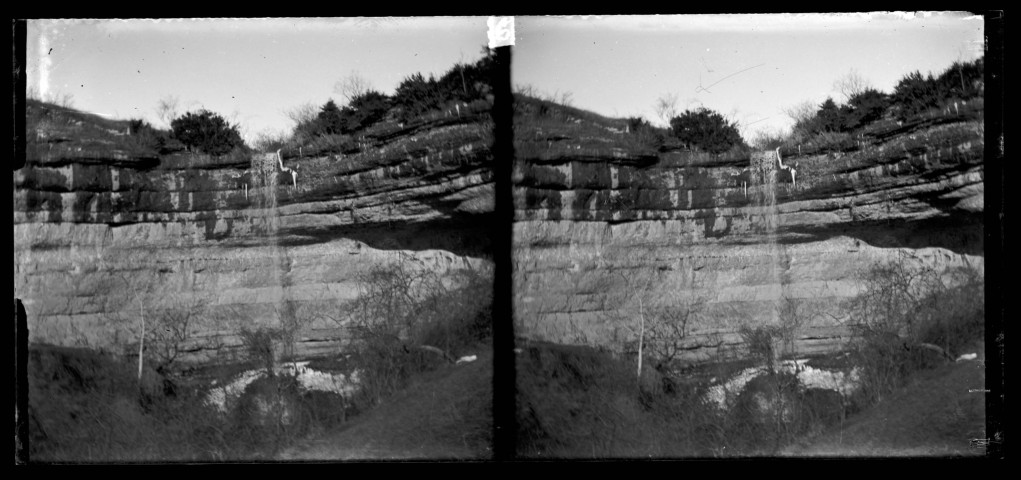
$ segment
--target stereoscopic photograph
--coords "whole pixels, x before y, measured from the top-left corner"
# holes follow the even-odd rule
[[[32,462],[111,462],[466,459],[491,458],[492,349],[491,332],[492,265],[488,225],[493,206],[491,87],[492,54],[487,45],[487,17],[350,19],[28,20],[26,39],[25,159],[14,171],[14,284],[28,324],[28,451]]]
[[[997,259],[1003,217],[997,178],[1002,167],[1002,20],[1002,12],[866,12],[833,14],[350,17],[346,18],[32,19],[14,21],[16,86],[13,185],[17,464],[575,461],[812,458],[986,458],[998,456],[1003,312],[995,307]]]
[[[986,446],[984,327],[984,18],[969,13],[867,13],[834,15],[717,15],[580,18],[518,17],[514,62],[514,315],[518,353],[516,357],[517,455],[526,458],[677,458],[901,456],[983,456]]]

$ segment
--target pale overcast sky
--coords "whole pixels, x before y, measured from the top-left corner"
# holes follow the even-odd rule
[[[416,72],[441,74],[459,61],[476,61],[487,42],[487,17],[427,18],[392,19],[280,19],[151,21],[147,20],[100,20],[86,21],[28,20],[27,59],[27,85],[45,97],[49,94],[72,94],[75,108],[123,119],[143,117],[156,124],[155,105],[168,94],[179,97],[183,111],[204,107],[240,122],[247,136],[268,130],[288,131],[292,125],[282,112],[308,101],[321,105],[331,98],[342,100],[332,89],[336,81],[355,70],[377,89],[390,95],[403,78]]]
[[[640,115],[657,122],[653,107],[658,97],[668,93],[677,94],[679,110],[706,106],[739,121],[746,139],[758,129],[783,129],[792,123],[780,110],[808,99],[819,104],[832,94],[834,81],[854,69],[877,88],[890,93],[900,77],[914,70],[938,73],[957,60],[972,60],[982,55],[984,20],[969,13],[941,13],[714,15],[591,17],[517,17],[512,73],[514,84],[529,84],[546,93],[571,92],[575,106],[610,116]]]

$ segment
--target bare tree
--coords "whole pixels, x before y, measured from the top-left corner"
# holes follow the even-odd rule
[[[851,328],[851,345],[862,373],[860,392],[871,402],[879,401],[898,387],[911,369],[924,365],[924,360],[914,356],[921,351],[933,351],[948,361],[952,361],[961,348],[984,335],[984,276],[980,270],[969,264],[963,267],[950,267],[934,264],[913,253],[901,252],[899,257],[863,268],[856,276],[859,291],[845,306],[850,314],[847,325]]]
[[[305,102],[289,109],[288,109],[283,112],[285,116],[297,125],[301,125],[316,119],[318,114],[318,107],[311,102]]]
[[[654,110],[662,122],[669,125],[671,119],[677,116],[677,106],[678,98],[677,94],[667,93],[658,98],[654,106]]]
[[[858,73],[855,69],[851,69],[849,73],[834,82],[833,89],[843,97],[843,102],[846,103],[853,97],[871,88],[872,84]]]
[[[630,277],[626,275],[622,272],[618,272],[625,281],[628,289],[633,294],[633,298],[638,304],[639,327],[636,333],[638,337],[637,358],[638,356],[637,369],[637,377],[641,378],[644,349],[645,330],[646,318],[645,306],[646,300],[642,294],[640,294],[637,287]],[[649,288],[644,288],[643,291],[648,292]]]
[[[138,303],[139,311],[139,332],[136,332],[138,340],[138,382],[142,381],[144,362],[144,353],[146,346],[147,313],[145,297],[152,289],[154,285],[154,279],[141,280],[137,279],[129,279],[126,273],[119,273],[118,278],[125,286],[125,292],[132,294],[132,299]],[[129,320],[131,315],[130,299],[128,304],[122,313]]]
[[[288,136],[286,133],[277,131],[272,129],[268,129],[254,134],[250,144],[256,151],[268,153],[276,151],[284,146],[288,140]]]
[[[400,253],[398,260],[374,268],[357,276],[359,295],[345,306],[339,316],[327,315],[336,319],[351,332],[356,344],[357,358],[365,372],[362,387],[364,393],[377,402],[403,385],[410,370],[418,355],[447,363],[455,363],[454,349],[470,335],[471,325],[464,320],[476,318],[486,300],[484,292],[492,290],[489,270],[457,276],[455,280],[422,263],[410,254]]]
[[[651,357],[655,359],[656,365],[669,368],[676,361],[691,347],[688,343],[691,332],[700,321],[711,299],[708,294],[698,292],[693,290],[688,296],[679,297],[665,305],[661,305],[650,308],[650,320],[646,328],[647,349]]]
[[[641,377],[644,357],[649,357],[657,369],[669,369],[689,348],[689,335],[701,319],[712,297],[700,288],[693,270],[691,285],[687,290],[664,296],[655,292],[655,279],[651,278],[642,281],[622,272],[617,273],[625,280],[627,292],[626,309],[630,309],[631,313],[622,313],[622,318],[613,319],[631,334],[625,339],[620,339],[626,344],[624,350],[636,353],[638,358],[637,374]],[[630,318],[632,314],[637,314],[637,320]]]
[[[797,141],[808,134],[809,126],[815,117],[818,107],[813,101],[806,100],[804,101],[781,109],[782,113],[788,117],[794,122],[791,129],[791,139]]]
[[[766,128],[758,131],[752,135],[750,144],[757,149],[772,150],[784,144],[787,140],[789,136],[788,132],[781,129],[770,129]]]
[[[167,95],[158,101],[155,109],[157,117],[160,121],[169,126],[172,120],[177,119],[180,103],[179,98],[173,95]]]
[[[238,109],[234,109],[228,118],[228,123],[237,130],[241,137],[246,143],[250,140],[249,129],[247,123],[241,118],[241,114]]]
[[[794,105],[787,107],[781,109],[782,113],[795,122],[795,125],[801,124],[811,120],[815,115],[818,108],[815,103],[809,100],[805,100]]]
[[[165,306],[150,312],[153,326],[143,333],[147,345],[146,350],[154,362],[156,371],[163,373],[168,371],[174,364],[185,350],[185,342],[191,338],[195,324],[203,312],[206,302],[198,297],[192,297],[191,299],[175,298],[164,299]]]
[[[334,92],[339,94],[344,98],[346,103],[350,103],[353,99],[366,93],[372,89],[371,82],[356,71],[352,71],[349,75],[337,81],[334,85]]]
[[[796,343],[805,327],[809,326],[814,319],[820,316],[819,309],[805,300],[799,300],[785,293],[775,306],[779,323],[777,332],[783,344],[784,354],[792,355],[797,354],[797,347]]]

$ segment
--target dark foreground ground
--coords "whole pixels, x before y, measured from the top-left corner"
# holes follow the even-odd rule
[[[910,383],[876,406],[848,418],[846,422],[815,437],[806,439],[786,449],[782,454],[794,456],[897,456],[964,456],[985,455],[985,448],[979,440],[985,438],[985,360],[983,343],[979,341],[971,351],[979,355],[975,360],[957,362],[919,373]]]
[[[492,353],[489,346],[481,347],[475,362],[445,366],[416,378],[412,384],[377,407],[353,419],[341,427],[300,443],[282,452],[277,459],[286,461],[429,460],[484,460],[492,457],[491,442],[492,420]]]

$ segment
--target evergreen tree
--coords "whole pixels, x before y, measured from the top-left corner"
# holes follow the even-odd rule
[[[898,107],[899,111],[898,115],[903,120],[910,116],[925,112],[931,108],[938,107],[942,97],[937,81],[930,74],[926,77],[922,76],[920,72],[916,71],[907,75],[900,80],[895,88],[893,95],[893,101]]]
[[[321,133],[332,134],[342,133],[345,126],[344,116],[340,109],[331,98],[321,109],[317,117],[318,129]]]
[[[847,126],[846,119],[850,112],[850,108],[846,106],[838,106],[832,98],[828,98],[820,107],[816,114],[812,130],[817,133],[820,132],[842,132],[847,130]]]
[[[404,79],[397,88],[393,99],[394,105],[400,108],[402,118],[406,121],[434,109],[438,108],[442,100],[442,97],[438,83],[432,75],[427,81],[419,72]]]
[[[873,89],[867,89],[849,98],[848,102],[850,109],[848,116],[844,122],[848,129],[858,128],[881,118],[889,106],[888,98],[886,94]]]
[[[673,118],[670,122],[674,135],[683,142],[711,153],[717,154],[725,152],[736,146],[744,143],[736,126],[727,121],[720,113],[704,108],[700,108],[694,111],[686,111],[679,116]]]
[[[221,115],[205,110],[201,110],[195,113],[189,112],[184,115],[173,120],[171,126],[174,137],[187,146],[192,147],[211,155],[223,155],[239,147],[243,147],[244,143],[236,125],[230,125]]]
[[[372,125],[382,120],[390,108],[390,98],[384,94],[371,90],[363,94],[353,97],[349,104],[344,110],[349,112],[350,120],[346,126],[351,131],[358,130]]]

